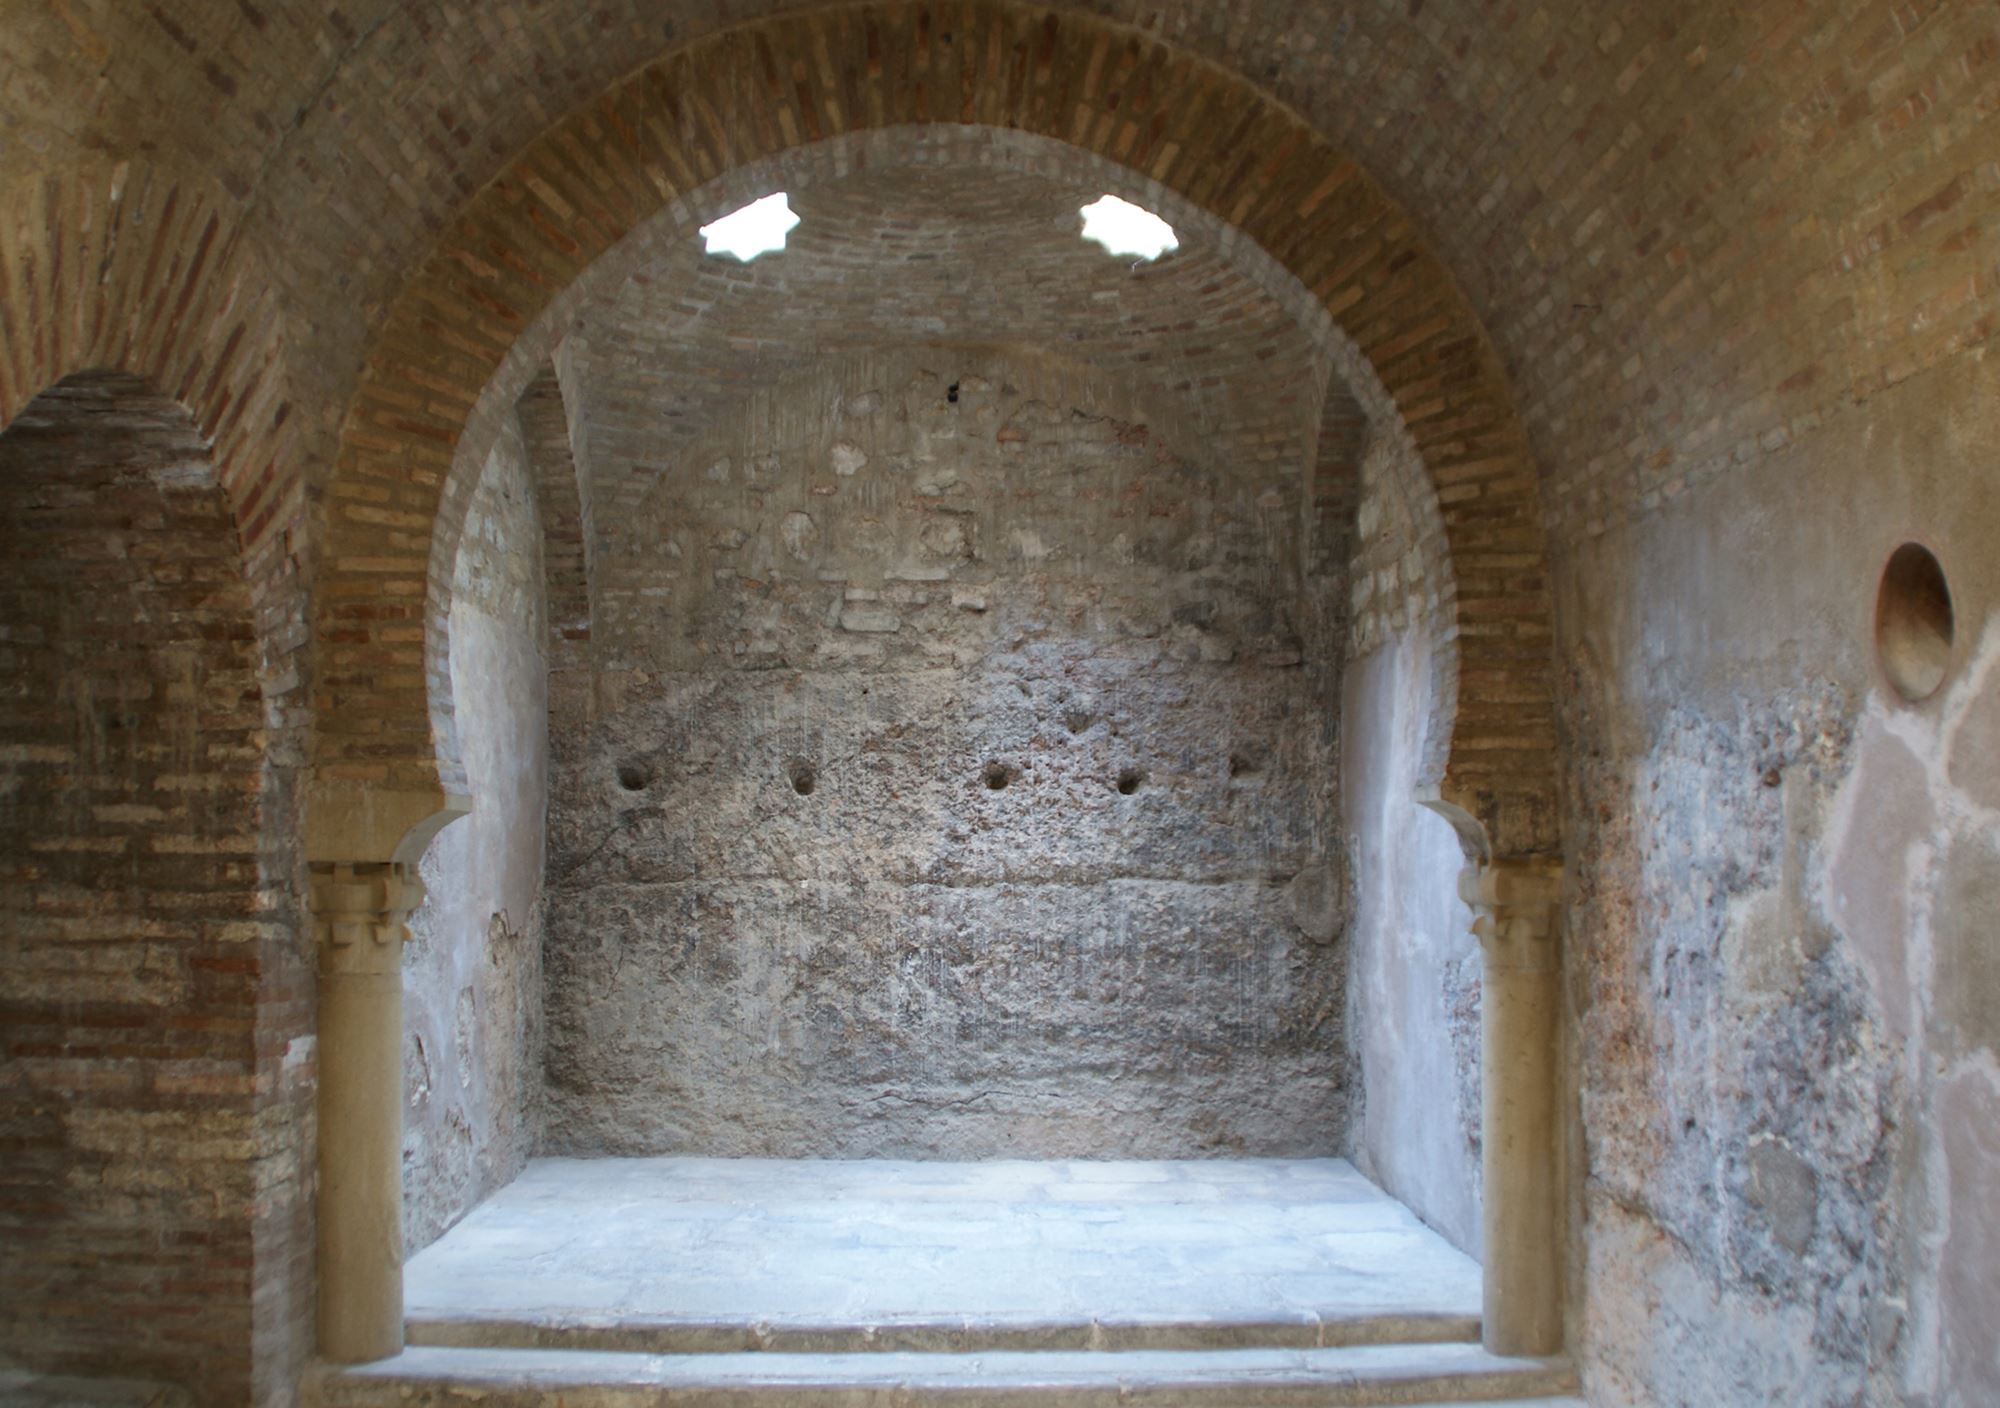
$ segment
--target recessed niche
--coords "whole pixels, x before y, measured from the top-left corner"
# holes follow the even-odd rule
[[[981,776],[986,789],[997,791],[1006,789],[1017,774],[1017,770],[998,760],[987,762],[982,771]]]
[[[793,790],[800,796],[809,796],[815,791],[817,783],[816,769],[808,761],[796,760],[789,765],[788,774]]]
[[[1128,767],[1119,773],[1116,783],[1116,789],[1122,795],[1130,796],[1139,791],[1146,781],[1146,775],[1143,770],[1135,767]]]
[[[1955,632],[1954,606],[1943,570],[1933,552],[1918,543],[1905,543],[1891,555],[1883,572],[1876,603],[1875,634],[1878,657],[1889,683],[1904,700],[1915,703],[1932,696],[1942,684],[1948,671]]]
[[[635,792],[644,790],[652,781],[652,770],[642,761],[630,760],[618,765],[616,776],[619,785],[623,790]]]

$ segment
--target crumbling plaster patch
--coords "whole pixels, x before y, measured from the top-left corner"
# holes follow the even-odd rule
[[[1575,1039],[1567,1067],[1575,1098],[1571,1340],[1593,1405],[1730,1402],[1982,1404],[1994,1401],[1995,1260],[1984,1212],[1996,1183],[1989,1053],[1966,1046],[1939,956],[1951,931],[1972,981],[1993,948],[1985,881],[1995,829],[1986,738],[1996,706],[1991,613],[1996,588],[1990,448],[1996,438],[1990,372],[1973,359],[1875,398],[1863,436],[1829,430],[1703,497],[1594,538],[1579,525],[1557,554],[1570,879],[1563,940]],[[1960,630],[1944,691],[1918,705],[1894,699],[1872,656],[1872,612],[1882,563],[1911,538],[1932,544],[1950,577]],[[1801,495],[1808,468],[1826,488]]]
[[[1846,769],[1849,741],[1840,691],[1810,683],[1722,718],[1686,705],[1669,710],[1632,773],[1584,769],[1593,863],[1582,874],[1569,932],[1580,993],[1586,1237],[1585,1334],[1593,1350],[1593,1389],[1605,1402],[1738,1401],[1807,1378],[1812,1403],[1845,1403],[1866,1392],[1896,1334],[1901,1275],[1892,1187],[1899,1180],[1901,1077],[1878,1011],[1862,995],[1851,949],[1826,942],[1819,898],[1824,861],[1814,835]]]

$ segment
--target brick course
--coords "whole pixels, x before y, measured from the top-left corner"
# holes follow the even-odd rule
[[[1382,381],[1433,474],[1455,476],[1440,515],[1452,549],[1539,553],[1542,532],[1534,478],[1505,384],[1467,307],[1378,187],[1288,114],[1170,48],[1107,27],[975,5],[942,13],[918,5],[843,9],[707,40],[651,65],[544,135],[469,206],[389,315],[348,418],[329,506],[318,769],[322,778],[415,787],[457,785],[447,705],[434,725],[420,649],[385,638],[375,601],[441,590],[436,553],[422,572],[420,534],[385,533],[356,512],[376,500],[428,520],[460,434],[516,338],[599,256],[669,203],[720,181],[731,169],[845,132],[945,118],[1043,133],[1102,156],[1224,217],[1286,265],[1350,334]],[[1455,641],[1460,663],[1510,696],[1503,719],[1465,711],[1439,781],[1443,794],[1480,820],[1503,850],[1543,850],[1555,844],[1545,584],[1535,571],[1459,573],[1457,597],[1496,604]],[[770,54],[820,54],[781,82]],[[693,201],[703,219],[730,207],[722,190]],[[1212,104],[1246,114],[1235,126],[1203,119]]]
[[[0,1352],[40,1367],[157,1378],[226,1400],[249,1394],[260,1215],[281,1218],[297,1191],[258,1185],[284,1158],[285,1129],[265,1118],[258,1046],[260,1003],[283,1003],[266,953],[281,947],[270,885],[286,878],[267,826],[266,730],[250,595],[206,446],[181,409],[128,376],[75,376],[32,401],[0,440],[1,671],[9,698],[0,765],[0,920],[6,938],[0,1001]]]

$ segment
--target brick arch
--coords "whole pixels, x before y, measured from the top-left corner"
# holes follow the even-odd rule
[[[247,905],[213,964],[255,987],[254,999],[228,1018],[254,1026],[254,1113],[261,1156],[292,1157],[305,1142],[312,1110],[308,1068],[285,1060],[289,1044],[312,1029],[311,971],[293,928],[298,881],[298,784],[306,759],[304,674],[310,645],[303,566],[306,505],[293,400],[282,367],[286,337],[274,280],[252,269],[231,202],[201,181],[164,166],[126,161],[78,161],[50,173],[16,169],[0,183],[0,434],[20,427],[52,387],[116,383],[116,401],[166,407],[199,453],[218,506],[209,568],[240,579],[211,583],[216,597],[240,597],[246,608],[260,698],[251,712],[256,766],[248,772],[225,763],[238,785],[258,789],[254,857],[232,859],[228,878]],[[311,1301],[310,1204],[302,1187],[269,1197],[248,1235],[258,1263],[285,1267],[274,1296],[253,1317],[250,1373],[262,1383],[286,1378]]]
[[[548,130],[466,206],[389,312],[345,419],[328,508],[325,570],[318,619],[316,803],[331,815],[354,810],[371,791],[384,811],[416,823],[464,786],[444,695],[434,721],[422,627],[442,548],[452,540],[453,452],[481,416],[490,385],[510,407],[540,359],[522,340],[594,263],[660,212],[729,190],[729,175],[838,137],[894,127],[939,124],[1018,130],[1077,148],[1214,217],[1285,268],[1359,353],[1431,475],[1455,587],[1451,628],[1438,634],[1456,688],[1451,737],[1434,761],[1428,787],[1473,844],[1510,854],[1555,848],[1549,613],[1536,475],[1503,373],[1463,295],[1376,182],[1284,108],[1230,74],[1130,28],[991,0],[952,5],[881,0],[749,24],[691,44],[651,63]]]
[[[285,588],[295,586],[293,555],[305,500],[281,355],[286,339],[276,284],[243,247],[235,204],[172,169],[122,161],[77,164],[0,182],[0,207],[9,213],[0,230],[0,427],[10,423],[35,395],[70,375],[105,367],[121,368],[180,403],[209,444],[218,479],[235,523],[248,577],[261,611],[298,610]]]

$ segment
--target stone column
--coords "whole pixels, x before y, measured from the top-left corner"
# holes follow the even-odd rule
[[[1561,871],[1555,861],[1531,858],[1500,861],[1465,871],[1460,893],[1476,914],[1473,927],[1483,950],[1482,1023],[1482,1126],[1483,1342],[1490,1352],[1512,1355],[1549,1355],[1561,1349],[1561,1191],[1557,1165],[1555,1047],[1559,1007],[1558,961],[1555,930]]]
[[[412,864],[315,864],[312,877],[312,900],[320,954],[318,1045],[319,1082],[318,1319],[320,1352],[330,1362],[353,1363],[389,1357],[403,1348],[401,1137],[402,956],[406,917],[423,896]]]

